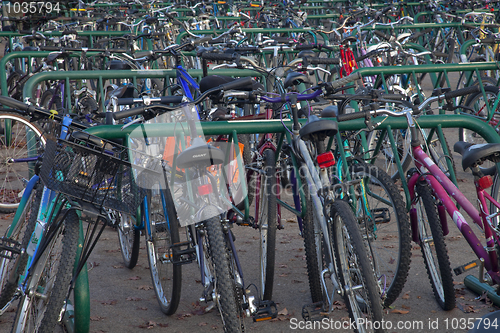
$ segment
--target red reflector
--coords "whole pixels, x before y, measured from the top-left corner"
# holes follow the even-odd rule
[[[213,192],[211,184],[205,184],[207,185],[202,185],[198,187],[198,190],[199,194],[203,196],[204,195],[211,194]]]
[[[478,184],[482,189],[485,189],[491,187],[493,183],[492,177],[489,175],[485,176],[483,176],[483,177],[479,179]]]
[[[336,163],[332,152],[331,151],[318,155],[317,157],[317,161],[319,165],[320,168],[326,168],[335,165],[335,163]]]

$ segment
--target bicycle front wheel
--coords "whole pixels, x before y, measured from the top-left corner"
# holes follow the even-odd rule
[[[13,332],[19,333],[24,332],[53,333],[58,324],[62,324],[59,320],[69,289],[72,278],[78,244],[79,224],[79,218],[75,211],[71,210],[59,228],[53,233],[49,243],[34,266],[31,267],[29,277],[25,284],[25,292],[20,301],[13,327]]]
[[[416,212],[418,220],[418,225],[419,241],[425,264],[435,297],[440,307],[446,310],[452,310],[455,306],[455,293],[451,268],[440,220],[435,203],[435,199],[428,185],[426,184],[418,184],[416,188],[418,196],[418,200],[416,203]]]
[[[13,113],[0,113],[0,213],[7,213],[14,212],[18,206],[26,183],[34,174],[35,161],[39,153],[45,146],[46,141],[40,128],[23,117]]]
[[[32,234],[35,228],[39,208],[43,191],[43,186],[38,182],[33,189],[18,220],[13,222],[6,234],[6,236],[9,240],[18,242],[23,249],[27,248]],[[28,258],[25,254],[19,259],[14,257],[11,259],[7,258],[13,254],[9,251],[1,251],[0,272],[0,308],[2,308],[11,300],[17,289],[17,281],[11,284],[8,280],[16,266],[18,264],[18,270],[16,274],[18,277],[23,274],[27,264]]]
[[[358,200],[352,202],[355,207],[355,213],[363,235],[368,240],[370,253],[377,277],[380,281],[384,294],[384,303],[386,307],[393,303],[402,291],[409,272],[411,259],[411,237],[410,226],[403,199],[400,194],[398,188],[387,174],[375,166],[360,163],[351,165],[351,173],[354,177],[363,179],[355,189],[360,195]]]
[[[149,224],[147,227],[146,245],[152,280],[154,288],[160,308],[166,315],[171,315],[176,312],[180,299],[182,277],[180,265],[173,263],[174,259],[171,246],[179,242],[179,238],[178,221],[174,209],[174,204],[168,189],[162,190],[154,186],[148,195]]]
[[[134,268],[136,265],[138,260],[140,243],[140,231],[135,228],[134,219],[130,215],[123,213],[115,212],[116,216],[118,220],[117,226],[119,242],[123,260],[126,267],[130,269]]]
[[[342,200],[337,200],[331,204],[330,214],[331,224],[331,235],[332,243],[335,247],[335,258],[337,265],[337,274],[342,286],[343,296],[350,316],[353,321],[358,323],[355,331],[360,332],[386,332],[380,325],[360,325],[359,323],[370,321],[374,323],[382,323],[383,317],[383,311],[380,291],[368,255],[361,233],[348,203]]]

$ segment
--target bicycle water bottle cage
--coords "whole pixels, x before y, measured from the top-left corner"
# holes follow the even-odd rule
[[[308,75],[303,73],[295,72],[292,72],[288,73],[286,78],[284,82],[284,88],[286,89],[292,86],[298,85],[302,83],[310,83],[310,81]]]
[[[338,132],[338,126],[337,122],[335,122],[329,119],[321,119],[314,115],[311,115],[308,120],[308,123],[299,130],[299,134],[302,140],[307,141],[314,139],[313,135],[317,136],[319,140],[324,140],[326,137],[333,136]]]

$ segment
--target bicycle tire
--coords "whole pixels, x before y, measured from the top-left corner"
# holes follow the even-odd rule
[[[262,155],[263,159],[263,173],[259,174],[260,178],[260,190],[259,211],[255,213],[259,218],[258,222],[260,235],[260,267],[261,297],[265,300],[272,300],[273,284],[274,280],[275,258],[276,237],[277,223],[277,205],[276,196],[274,192],[276,188],[276,170],[274,152],[270,149],[265,149]]]
[[[375,277],[365,244],[353,213],[348,203],[342,200],[337,200],[330,205],[330,212],[331,242],[335,248],[334,253],[338,271],[337,274],[342,285],[343,295],[350,317],[357,324],[362,318],[381,323],[383,319],[383,309],[379,286]],[[356,327],[355,332],[366,332],[365,327]],[[385,332],[382,326],[380,329],[375,329],[375,332]],[[360,285],[363,287],[359,289],[353,288]]]
[[[175,313],[178,307],[180,300],[182,281],[182,271],[180,265],[171,263],[173,258],[171,247],[174,244],[179,243],[179,236],[178,221],[173,207],[175,207],[169,189],[160,190],[155,187],[148,195],[148,211],[150,212],[149,221],[150,219],[149,231],[151,234],[146,236],[146,246],[153,285],[155,292],[161,311],[167,315],[171,315]]]
[[[439,305],[442,309],[447,311],[452,310],[455,306],[455,292],[453,282],[451,267],[440,221],[436,207],[435,200],[429,187],[427,184],[417,184],[416,189],[418,196],[418,200],[416,204],[418,223],[419,243],[428,275],[431,283],[434,295]]]
[[[6,236],[10,239],[16,241],[20,241],[21,248],[25,249],[27,248],[32,234],[35,228],[37,219],[38,212],[43,192],[43,188],[39,182],[37,182],[30,195],[16,224],[9,227],[9,229],[13,227],[12,231],[8,230]],[[2,257],[0,264],[0,308],[2,308],[10,301],[11,301],[17,289],[18,281],[14,283],[7,281],[10,276],[13,269],[17,262],[16,257],[13,260]],[[20,259],[18,269],[24,270],[28,261],[28,257],[25,255]],[[3,256],[10,253],[9,251],[2,251]],[[22,272],[16,272],[19,277],[24,271]]]
[[[221,315],[225,332],[241,332],[240,322],[238,318],[238,312],[236,304],[235,285],[230,272],[229,258],[225,244],[224,235],[219,218],[216,216],[203,221],[207,235],[206,250],[210,260],[213,265],[213,272],[215,276],[215,288],[218,295],[217,300],[219,311]],[[213,207],[207,207],[205,210],[208,216],[214,216]]]
[[[362,228],[362,233],[369,242],[370,257],[372,258],[377,276],[384,284],[384,306],[388,307],[394,302],[401,292],[405,284],[409,272],[411,259],[411,233],[409,220],[404,202],[398,188],[387,174],[375,166],[362,163],[350,165],[351,176],[362,179],[365,186],[364,190],[359,192],[367,195],[361,195],[356,207],[355,213]],[[362,190],[360,186],[355,190]],[[366,213],[366,207],[370,209]]]
[[[15,211],[19,205],[21,198],[20,193],[25,189],[25,184],[34,174],[35,162],[12,163],[12,159],[17,159],[37,156],[40,151],[45,147],[46,140],[41,129],[35,124],[31,122],[26,118],[14,113],[0,113],[0,128],[2,131],[0,134],[0,155],[2,159],[0,163],[0,191],[0,213],[10,213]]]
[[[322,233],[317,228],[314,218],[314,209],[305,178],[301,177],[302,186],[305,195],[307,215],[302,219],[303,227],[302,236],[304,240],[304,247],[306,258],[306,263],[309,286],[311,297],[313,303],[324,301],[323,289],[321,283],[321,272],[323,268],[322,259],[318,257],[321,255]]]
[[[13,98],[17,100],[22,100],[22,92],[24,84],[20,84],[20,79],[26,74],[20,70],[16,70],[9,75],[7,79],[8,95]],[[15,86],[18,85],[17,87]]]
[[[50,333],[54,332],[55,328],[59,321],[59,317],[69,290],[71,280],[73,276],[73,272],[78,244],[79,226],[79,217],[75,211],[71,210],[66,217],[50,242],[41,255],[39,260],[34,267],[32,273],[26,282],[26,292],[21,298],[14,323],[12,332],[27,332]],[[43,297],[30,297],[29,294],[35,294],[35,290],[38,295],[43,291]]]
[[[139,255],[140,241],[140,231],[135,228],[135,224],[132,217],[127,214],[115,212],[119,220],[117,227],[118,236],[120,247],[121,252],[124,263],[127,268],[131,269],[135,267],[137,263]]]

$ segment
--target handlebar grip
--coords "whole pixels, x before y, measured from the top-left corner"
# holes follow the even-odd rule
[[[335,89],[342,87],[349,83],[362,78],[362,76],[359,72],[355,72],[348,76],[341,79],[335,81],[331,83],[332,88]]]
[[[294,46],[295,50],[311,50],[316,48],[317,46],[317,44],[302,44]]]
[[[113,113],[112,114],[112,115],[115,120],[119,120],[120,119],[135,116],[144,113],[147,107],[147,106],[142,105],[142,106],[137,107],[126,110],[121,111]]]
[[[475,85],[473,86],[472,86],[453,91],[445,93],[445,99],[451,99],[457,97],[466,95],[479,92],[481,91],[481,87],[480,89],[479,85]]]
[[[483,44],[495,44],[500,43],[500,39],[496,38],[485,38],[480,40],[480,42]]]
[[[250,77],[243,77],[245,78],[240,78],[230,82],[221,85],[218,87],[222,90],[235,90],[247,88],[251,88],[253,84],[252,78]]]
[[[254,52],[259,51],[259,47],[253,46],[249,46],[245,47],[238,47],[233,50],[236,52]]]
[[[381,31],[377,30],[374,30],[373,33],[378,36],[388,41],[391,39],[391,36],[386,34]]]
[[[307,61],[311,64],[340,64],[340,60],[337,58],[329,58],[311,57],[306,57]]]
[[[201,58],[208,60],[221,61],[232,61],[236,60],[239,56],[238,54],[234,53],[214,53],[204,52],[201,54]]]
[[[0,96],[0,104],[1,104],[8,107],[21,110],[23,111],[27,111],[30,106],[24,103],[10,97],[6,96]]]
[[[363,111],[359,112],[356,112],[344,114],[339,114],[337,117],[337,121],[340,122],[356,119],[365,118],[365,117],[370,115],[370,111]]]

